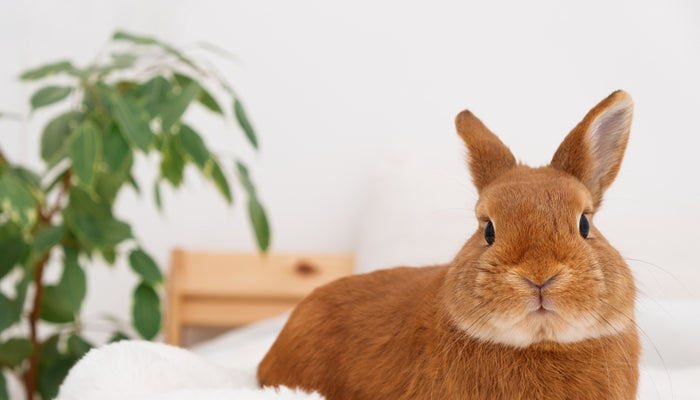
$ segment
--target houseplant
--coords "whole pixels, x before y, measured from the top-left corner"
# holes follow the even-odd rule
[[[38,173],[13,162],[0,154],[0,281],[14,289],[7,293],[0,292],[0,367],[21,377],[28,399],[38,395],[44,399],[53,398],[69,369],[93,345],[81,335],[80,309],[87,289],[84,268],[98,256],[111,265],[124,256],[140,281],[133,293],[132,315],[134,332],[142,338],[151,340],[159,333],[161,317],[159,294],[163,281],[160,270],[143,245],[133,237],[129,223],[118,218],[113,211],[118,192],[127,186],[140,193],[142,184],[131,174],[135,158],[154,153],[159,156],[160,172],[152,187],[157,205],[161,207],[160,185],[182,186],[185,166],[193,165],[213,184],[229,204],[234,200],[223,160],[209,150],[198,132],[183,120],[184,112],[195,102],[208,109],[213,117],[235,121],[253,147],[257,149],[257,138],[239,97],[222,77],[172,46],[157,39],[118,31],[108,44],[114,51],[81,69],[68,61],[56,62],[22,73],[21,80],[48,82],[30,97],[32,113],[41,112],[43,107],[59,103],[65,106],[64,112],[52,118],[43,130],[40,149],[46,168]],[[270,233],[266,216],[244,163],[235,160],[235,176],[246,192],[248,213],[259,249],[264,252],[269,247]],[[49,263],[62,264],[62,273],[58,283],[48,284],[43,273]],[[52,333],[46,338],[36,333],[39,321],[49,326]],[[8,397],[4,377],[0,373],[0,400]],[[112,340],[128,337],[127,333],[117,329]]]

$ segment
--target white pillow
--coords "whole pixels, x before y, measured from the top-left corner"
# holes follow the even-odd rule
[[[467,172],[463,147],[456,143],[454,149],[422,143],[403,141],[389,149],[371,178],[369,194],[360,225],[358,246],[356,253],[356,272],[361,273],[398,266],[422,266],[449,262],[478,226],[472,210],[477,196]]]

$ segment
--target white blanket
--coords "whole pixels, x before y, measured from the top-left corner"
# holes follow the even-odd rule
[[[253,399],[257,400],[278,399],[296,399],[321,400],[321,396],[283,388],[277,390],[270,388],[259,389],[257,383],[254,371],[240,371],[212,363],[189,351],[159,343],[136,341],[123,341],[92,350],[72,369],[61,387],[57,400],[122,400],[126,399],[143,400],[188,400],[192,399],[209,400]]]

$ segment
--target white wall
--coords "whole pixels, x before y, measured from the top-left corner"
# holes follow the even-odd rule
[[[596,223],[625,256],[656,264],[633,263],[644,290],[654,296],[691,296],[700,280],[696,249],[700,233],[700,190],[697,166],[700,52],[700,4],[694,1],[679,1],[497,2],[309,1],[75,1],[3,1],[0,16],[0,110],[28,111],[27,100],[35,87],[16,82],[20,70],[63,57],[88,62],[116,27],[157,36],[183,46],[203,39],[233,51],[245,62],[241,65],[218,63],[242,94],[261,137],[260,155],[246,151],[240,134],[191,114],[197,126],[204,127],[207,143],[221,155],[240,154],[250,161],[273,225],[273,251],[354,251],[374,168],[396,144],[407,141],[425,147],[424,165],[444,156],[466,188],[469,184],[461,168],[462,148],[454,132],[453,118],[460,109],[470,108],[526,162],[545,164],[564,136],[594,104],[619,87],[631,93],[637,105],[628,155]],[[166,214],[155,212],[149,192],[138,198],[126,190],[120,198],[119,215],[134,223],[135,233],[165,267],[172,246],[214,249],[253,249],[242,207],[227,208],[193,170],[184,191],[165,194]],[[112,271],[98,265],[89,267],[91,289],[86,307],[87,327],[98,333],[103,326],[95,321],[104,311],[126,318],[132,279],[124,263]],[[0,147],[9,158],[40,167],[37,145],[41,128],[50,110],[25,125],[0,120]],[[140,179],[150,188],[155,160],[140,160]],[[465,209],[472,208],[473,192],[465,190]]]

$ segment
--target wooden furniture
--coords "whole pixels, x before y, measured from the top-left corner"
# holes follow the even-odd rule
[[[230,253],[196,252],[175,249],[172,253],[170,274],[168,284],[166,320],[166,342],[180,346],[183,326],[235,327],[280,314],[290,309],[316,287],[352,273],[354,261],[352,255],[312,254],[270,254],[262,256],[256,253]]]

